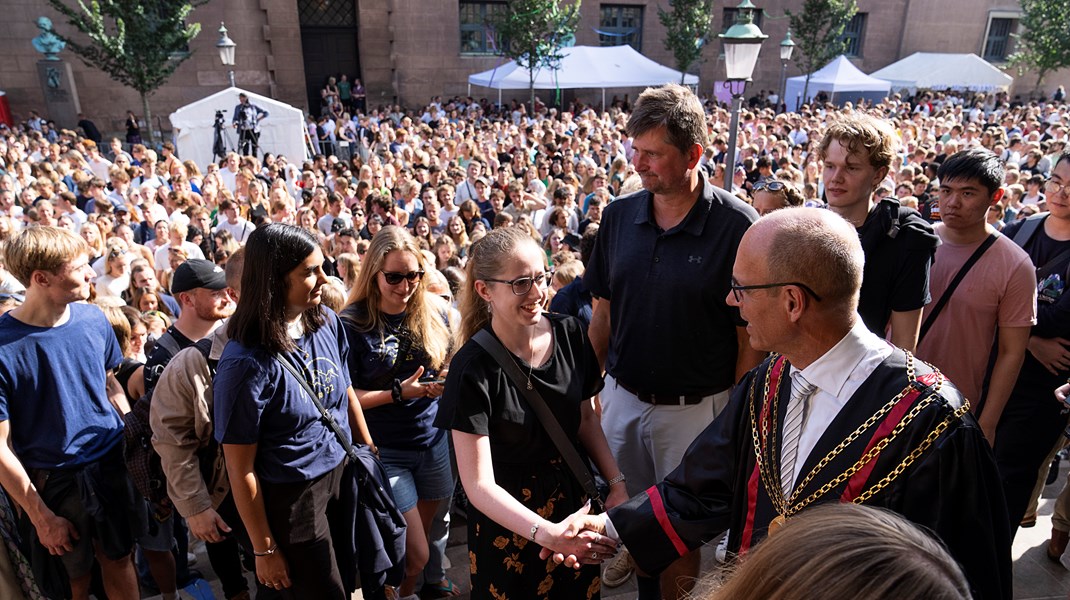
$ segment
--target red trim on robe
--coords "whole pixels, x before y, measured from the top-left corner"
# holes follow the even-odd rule
[[[894,428],[899,424],[923,393],[914,386],[893,408],[877,428],[862,454],[868,453],[876,444],[889,435]],[[866,483],[876,466],[879,454],[873,458],[850,478],[840,498],[841,502],[851,502],[863,492]],[[917,378],[918,382],[927,387],[934,385],[938,379],[938,374],[934,372],[925,374]]]
[[[655,485],[647,490],[647,494],[650,500],[651,507],[657,520],[663,531],[673,545],[679,556],[682,556],[688,553],[688,549],[672,525],[666,511],[659,491]]]
[[[748,551],[753,540],[754,524],[760,479],[760,475],[757,460],[747,485],[747,512],[738,555],[742,555]],[[770,367],[771,371],[769,393],[763,403],[759,422],[761,427],[765,427],[770,416],[769,411],[771,404],[771,396],[778,392],[786,359],[781,355]]]

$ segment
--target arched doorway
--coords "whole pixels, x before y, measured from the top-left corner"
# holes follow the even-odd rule
[[[346,74],[351,82],[361,76],[358,48],[357,0],[298,0],[298,5],[309,107],[310,113],[318,117],[321,111],[320,91],[325,85],[329,77]]]

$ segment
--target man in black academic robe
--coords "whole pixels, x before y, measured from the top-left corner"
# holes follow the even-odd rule
[[[625,543],[640,568],[654,574],[684,554],[730,529],[729,550],[740,555],[768,536],[771,524],[822,503],[855,501],[888,508],[936,534],[963,569],[976,598],[1011,598],[1012,577],[1006,509],[992,452],[958,390],[931,367],[882,341],[864,328],[856,312],[864,255],[853,226],[827,210],[794,208],[774,212],[755,223],[742,239],[735,262],[729,304],[739,307],[755,349],[777,352],[741,380],[724,412],[692,443],[679,467],[658,484],[604,515],[581,517],[587,528],[601,530]],[[824,389],[804,400],[803,436],[815,441],[809,451],[799,442],[797,477],[789,480],[789,503],[781,501],[783,444],[793,375],[813,376],[815,365],[822,365],[827,383],[829,358],[845,366],[839,389]],[[823,458],[831,454],[832,459],[808,477]]]

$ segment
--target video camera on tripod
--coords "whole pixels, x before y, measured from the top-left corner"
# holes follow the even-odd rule
[[[221,158],[225,156],[228,149],[227,141],[225,135],[226,125],[225,112],[222,110],[216,110],[215,112],[213,128],[214,132],[213,141],[213,159]]]

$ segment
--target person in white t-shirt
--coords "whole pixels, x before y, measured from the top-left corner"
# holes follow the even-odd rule
[[[250,222],[242,218],[238,213],[237,206],[233,200],[225,199],[220,204],[219,211],[223,218],[213,230],[213,232],[226,231],[240,244],[244,245],[245,241],[255,228]]]

